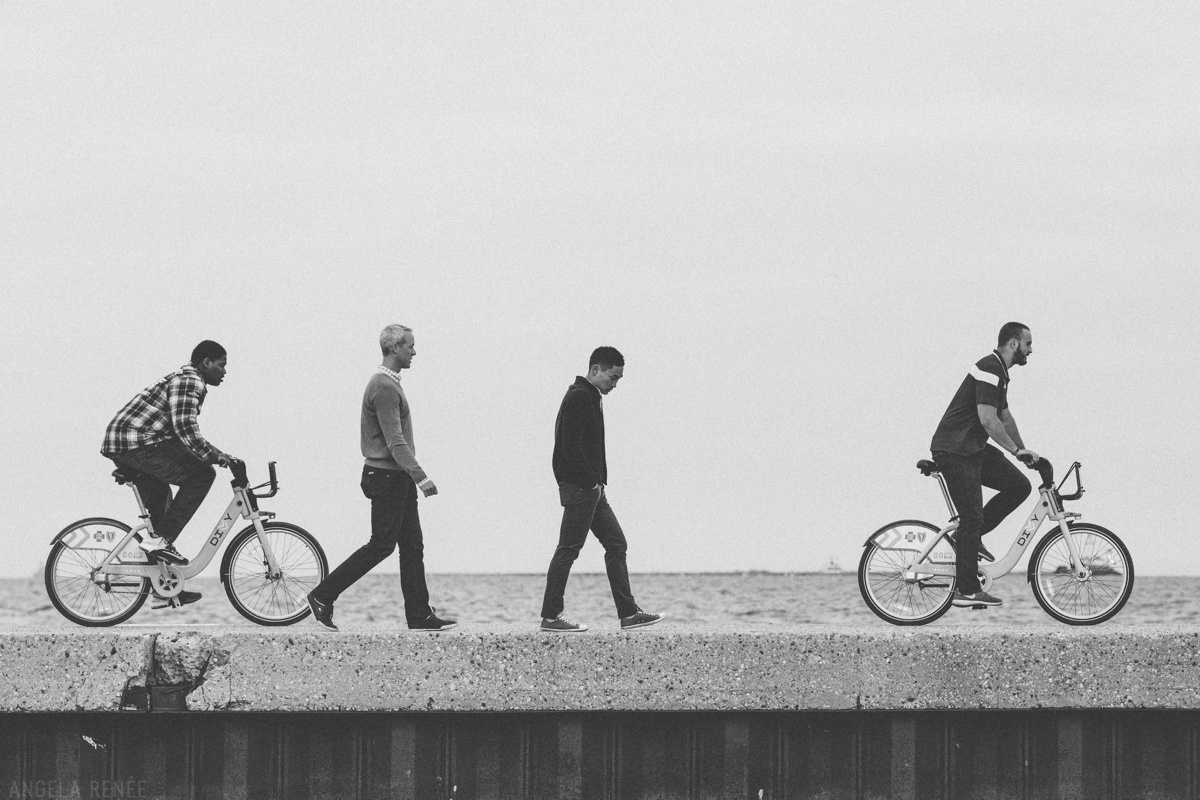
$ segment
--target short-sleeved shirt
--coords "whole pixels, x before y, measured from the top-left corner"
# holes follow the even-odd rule
[[[988,433],[980,421],[977,405],[994,406],[998,412],[1007,408],[1008,370],[998,353],[994,352],[979,361],[970,369],[940,421],[931,443],[931,452],[943,451],[965,456],[975,455],[984,449],[988,440]]]

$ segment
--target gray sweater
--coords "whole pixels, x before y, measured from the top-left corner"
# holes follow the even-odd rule
[[[427,476],[416,460],[410,411],[405,395],[398,382],[383,373],[375,373],[369,381],[363,396],[361,419],[361,448],[366,465],[378,468],[403,471],[409,474],[416,483],[423,481]]]

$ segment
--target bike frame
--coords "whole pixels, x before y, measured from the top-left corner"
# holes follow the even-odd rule
[[[273,518],[274,514],[260,511],[257,505],[257,496],[247,485],[243,472],[232,481],[233,497],[197,555],[185,566],[149,563],[143,566],[117,562],[120,555],[138,533],[144,531],[153,536],[149,513],[136,486],[130,483],[140,510],[141,523],[131,529],[111,551],[96,569],[94,579],[104,575],[120,575],[167,579],[173,576],[180,578],[180,584],[204,571],[217,552],[222,542],[239,518],[244,517],[254,525],[272,577],[279,577],[280,569],[269,543],[261,520]],[[271,463],[272,491],[262,497],[271,497],[275,492],[274,463]]]
[[[1080,518],[1080,514],[1063,510],[1061,497],[1052,483],[1044,482],[1039,488],[1039,501],[1031,511],[1018,536],[1011,544],[1005,556],[993,563],[980,563],[979,570],[986,588],[994,580],[1011,572],[1035,538],[1043,522],[1048,519],[1057,524],[1062,532],[1071,556],[1078,577],[1086,578],[1086,570],[1074,539],[1070,534],[1069,525],[1070,520]],[[957,576],[955,564],[922,563],[941,540],[958,529],[959,519],[943,475],[939,472],[932,473],[937,479],[951,515],[950,523],[944,527],[921,548],[905,572],[905,579],[914,580],[929,575]],[[1077,463],[1067,474],[1079,467]]]

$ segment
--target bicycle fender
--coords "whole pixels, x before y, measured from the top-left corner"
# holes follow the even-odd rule
[[[56,543],[72,532],[78,530],[85,525],[107,526],[123,530],[121,535],[128,531],[128,527],[116,520],[109,518],[85,518],[72,523],[57,533],[51,540],[52,545]],[[67,545],[73,549],[79,549],[69,544]],[[115,542],[115,535],[113,538]]]
[[[51,542],[52,547],[60,541],[70,550],[93,550],[108,553],[130,530],[124,523],[108,518],[87,518],[71,524],[55,535]],[[149,564],[149,559],[145,552],[132,544],[116,556],[119,563]]]
[[[873,533],[864,543],[864,547],[875,545],[881,549],[920,552],[927,544],[931,537],[936,536],[939,529],[930,523],[918,520],[901,520],[885,525]],[[948,541],[942,538],[929,554],[929,561],[936,563],[955,563],[954,550]]]

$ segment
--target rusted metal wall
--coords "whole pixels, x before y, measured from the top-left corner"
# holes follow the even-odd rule
[[[1093,710],[1089,711],[884,711],[715,713],[703,712],[639,713],[239,713],[0,714],[0,797],[307,798],[428,798],[432,800],[483,798],[895,798],[962,800],[1020,798],[1196,798],[1200,711]]]

